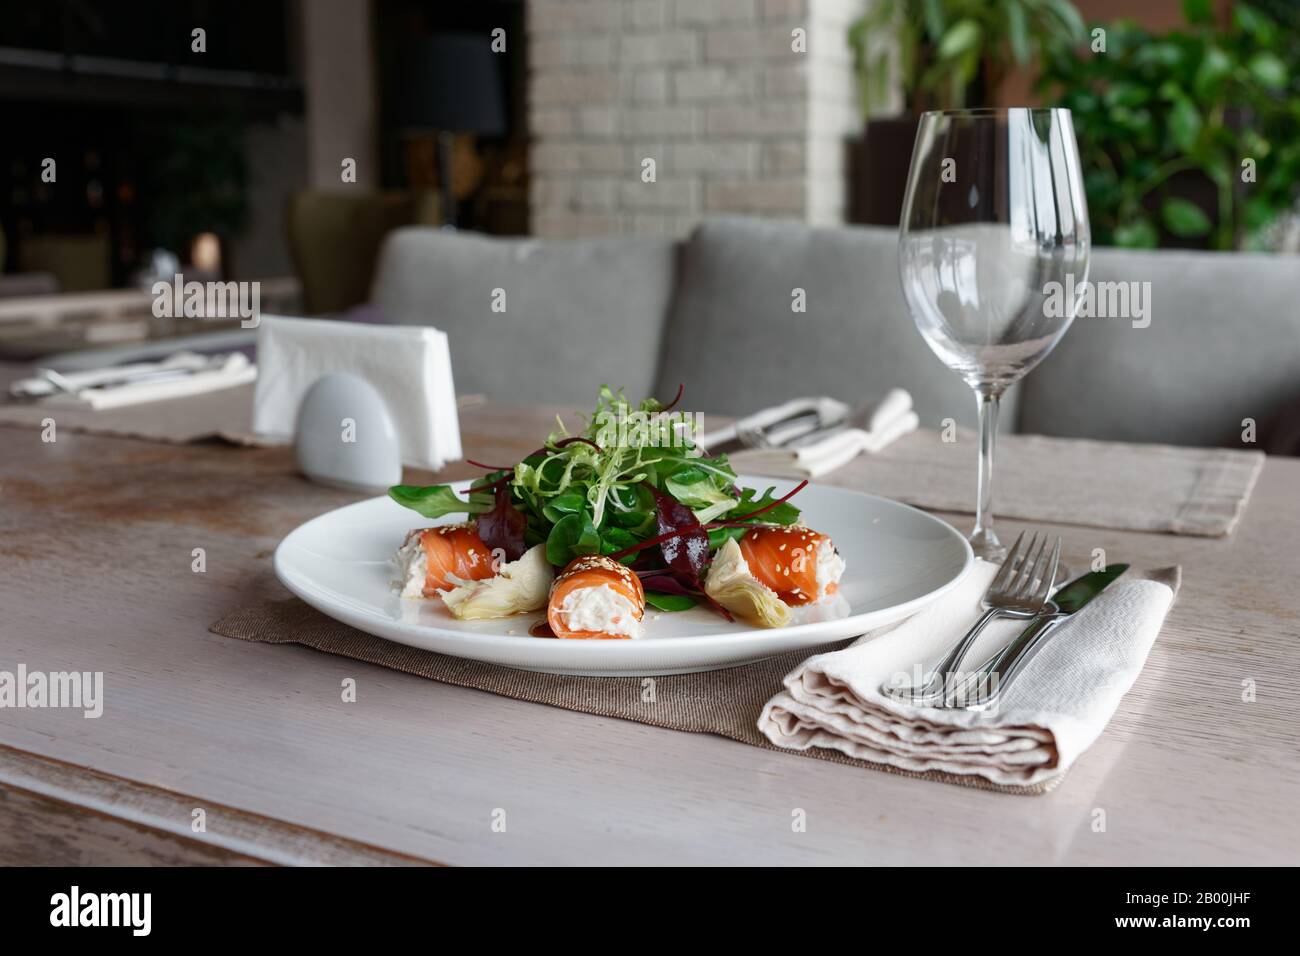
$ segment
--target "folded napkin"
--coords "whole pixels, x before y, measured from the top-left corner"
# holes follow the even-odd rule
[[[761,475],[796,479],[815,478],[837,469],[863,452],[875,453],[919,426],[919,419],[912,409],[912,398],[905,390],[894,388],[861,419],[861,426],[852,422],[848,405],[831,398],[796,399],[740,419],[730,425],[701,437],[699,442],[706,448],[712,448],[735,439],[744,428],[763,429],[773,447],[738,450],[728,456],[737,471]],[[820,427],[806,419],[799,419],[783,425],[776,423],[816,410],[822,423],[833,423],[829,428]]]
[[[913,773],[982,778],[997,787],[1049,790],[1102,732],[1121,699],[1138,676],[1179,587],[1177,568],[1143,574],[1127,572],[1049,636],[992,710],[984,712],[914,706],[881,692],[881,686],[915,685],[980,613],[980,601],[998,567],[981,560],[956,589],[892,630],[865,635],[848,648],[812,657],[785,676],[785,689],[766,703],[758,722],[759,730],[775,745],[788,749],[829,748],[849,756]],[[984,630],[960,670],[973,671],[1024,627],[1023,622],[996,621]]]
[[[257,368],[241,353],[213,356],[204,356],[189,352],[179,352],[163,360],[75,372],[55,373],[47,370],[36,377],[11,383],[10,392],[19,398],[38,398],[41,407],[55,409],[106,410],[203,394],[247,384],[257,379]]]
[[[913,410],[911,395],[902,389],[893,389],[876,405],[867,418],[865,428],[847,424],[794,439],[783,446],[740,451],[730,456],[731,464],[739,471],[767,476],[797,479],[815,478],[836,470],[862,453],[874,454],[919,426],[919,418]]]
[[[339,321],[263,316],[258,329],[257,353],[260,372],[254,401],[253,430],[262,439],[292,441],[299,405],[307,390],[324,375],[335,373],[353,374],[371,384],[383,399],[400,437],[404,464],[436,470],[462,457],[459,426],[447,335],[432,328],[411,326],[380,326]]]

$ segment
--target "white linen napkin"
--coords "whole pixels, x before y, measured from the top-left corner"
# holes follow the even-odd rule
[[[862,453],[874,454],[919,426],[919,418],[913,410],[911,395],[903,389],[893,388],[870,412],[864,428],[846,424],[823,432],[796,438],[779,447],[741,450],[728,457],[736,471],[767,476],[797,479],[816,478],[837,469]],[[777,429],[768,435],[777,445],[782,437]]]
[[[844,650],[813,656],[785,677],[785,689],[767,702],[757,727],[776,746],[793,749],[831,748],[851,757],[910,772],[980,778],[999,787],[1048,790],[1103,731],[1120,700],[1137,678],[1179,587],[1177,568],[1143,575],[1128,571],[1050,635],[993,709],[985,712],[914,706],[881,691],[881,685],[914,685],[981,612],[980,601],[998,567],[980,560],[954,590],[893,629],[869,633]],[[984,631],[960,668],[972,672],[1023,628],[1023,623],[996,620]]]
[[[207,393],[250,383],[257,378],[257,369],[242,353],[214,356],[204,356],[188,352],[179,352],[163,360],[75,372],[51,373],[13,383],[9,392],[20,397],[39,398],[41,407],[56,409],[107,410]]]
[[[459,425],[448,341],[445,333],[428,327],[390,326],[263,315],[258,330],[257,353],[260,370],[254,402],[252,430],[262,439],[292,441],[299,407],[307,390],[322,376],[333,373],[353,374],[371,384],[383,399],[400,437],[404,464],[436,470],[462,456]]]

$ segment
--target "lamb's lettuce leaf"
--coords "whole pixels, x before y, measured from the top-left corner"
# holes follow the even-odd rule
[[[685,594],[669,594],[660,592],[646,591],[645,596],[647,604],[662,611],[675,612],[687,610],[696,606],[697,602],[693,597]]]
[[[449,485],[419,486],[397,485],[389,488],[388,494],[397,503],[413,510],[427,518],[434,519],[450,514],[460,513],[474,515],[487,511],[493,506],[491,496],[471,494],[469,502],[459,498]]]

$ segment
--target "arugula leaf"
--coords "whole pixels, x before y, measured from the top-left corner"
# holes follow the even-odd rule
[[[733,509],[720,520],[735,521],[744,521],[746,515],[768,506],[777,500],[773,487],[769,487],[760,497],[754,498],[757,493],[753,488],[746,488],[741,491],[740,499]],[[800,508],[788,502],[784,502],[764,512],[753,519],[754,523],[789,525],[798,521],[800,514]]]

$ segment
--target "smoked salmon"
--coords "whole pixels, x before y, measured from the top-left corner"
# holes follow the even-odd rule
[[[747,532],[739,542],[740,552],[753,577],[772,591],[787,605],[796,606],[815,602],[836,592],[843,567],[830,538],[801,526],[761,526]]]
[[[457,587],[458,582],[481,580],[493,577],[497,573],[492,555],[471,523],[412,530],[398,555],[399,570],[402,574],[403,596],[436,597],[440,592]]]

